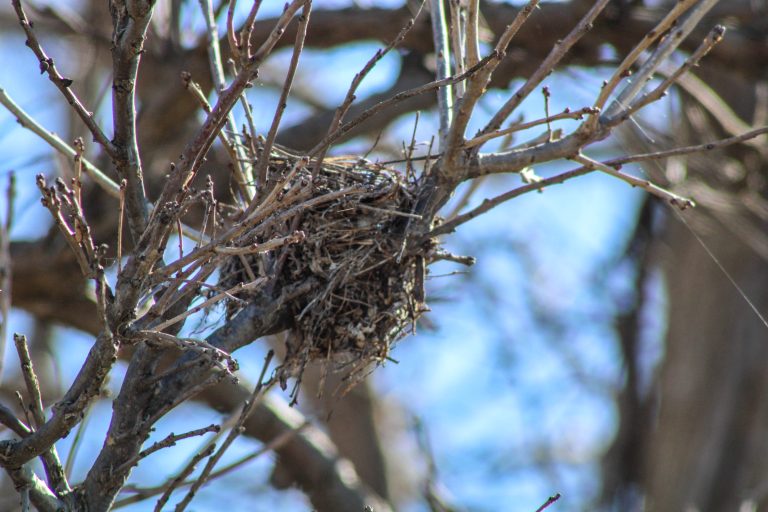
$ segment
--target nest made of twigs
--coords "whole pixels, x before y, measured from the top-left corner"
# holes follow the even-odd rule
[[[243,244],[302,234],[300,242],[289,244],[266,254],[229,257],[221,268],[220,286],[227,289],[238,283],[265,277],[275,284],[254,294],[242,294],[228,305],[232,315],[249,300],[269,301],[278,299],[279,291],[305,283],[312,283],[310,291],[291,303],[293,317],[284,366],[294,374],[301,371],[309,361],[321,360],[332,364],[334,370],[345,366],[352,373],[388,359],[391,345],[412,330],[417,320],[427,309],[424,303],[424,255],[406,251],[405,238],[409,225],[417,216],[413,214],[416,186],[396,171],[363,161],[335,160],[325,162],[320,170],[303,168],[296,172],[297,158],[277,154],[270,161],[270,174],[276,178],[286,203],[260,224],[258,240],[242,238]],[[281,182],[292,170],[294,175],[286,182]]]

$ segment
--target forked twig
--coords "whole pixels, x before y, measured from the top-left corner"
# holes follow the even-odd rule
[[[212,471],[216,464],[235,439],[240,435],[243,425],[267,390],[277,381],[273,378],[265,383],[264,378],[275,352],[270,350],[267,355],[257,384],[250,398],[246,403],[238,420],[221,446],[213,456],[211,456],[201,474],[192,486],[184,498],[176,507],[176,512],[182,512],[191,501],[200,487],[207,481],[210,476]]]

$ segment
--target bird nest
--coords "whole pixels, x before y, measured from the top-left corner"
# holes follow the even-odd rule
[[[281,154],[270,159],[269,174],[279,190],[272,213],[259,224],[254,234],[237,242],[242,245],[282,239],[290,242],[268,253],[228,257],[221,269],[220,285],[228,289],[238,283],[266,277],[271,284],[254,293],[243,293],[229,303],[230,314],[234,314],[248,301],[257,300],[267,304],[280,299],[280,293],[303,286],[307,291],[289,303],[291,321],[283,369],[284,375],[299,375],[309,362],[319,360],[354,374],[388,358],[392,344],[411,331],[419,317],[427,310],[424,300],[425,257],[430,251],[431,243],[417,251],[407,250],[405,238],[410,224],[419,218],[413,213],[416,200],[416,185],[396,171],[364,161],[330,160],[318,170],[303,166],[300,159]]]

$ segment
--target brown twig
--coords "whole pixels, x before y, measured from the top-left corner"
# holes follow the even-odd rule
[[[13,225],[15,201],[15,173],[10,171],[8,179],[8,185],[5,196],[6,200],[6,209],[4,219],[0,225],[0,383],[2,379],[4,364],[2,360],[5,353],[7,332],[11,307],[12,262],[10,252],[10,232]]]
[[[312,0],[307,0],[302,9],[292,55],[272,122],[265,142],[259,150],[261,154],[254,174],[259,188],[254,202],[270,192],[267,186],[267,170],[272,150],[287,102],[303,48],[312,7]]]
[[[664,36],[669,29],[691,6],[695,4],[698,0],[684,0],[677,3],[670,11],[653,29],[646,33],[642,41],[636,45],[632,49],[619,66],[615,69],[613,74],[609,80],[603,84],[599,95],[595,102],[594,106],[598,109],[602,110],[610,96],[623,79],[630,75],[630,70],[644,51],[650,47],[655,41]]]
[[[43,407],[39,382],[30,357],[26,336],[14,334],[14,343],[19,357],[22,374],[29,397],[29,407],[36,430],[44,426],[46,422]],[[58,494],[67,493],[71,490],[56,450],[55,446],[51,445],[41,456],[49,483]]]
[[[470,147],[463,144],[467,126],[477,103],[485,92],[488,83],[493,73],[506,54],[506,49],[521,27],[528,19],[539,3],[539,0],[529,0],[528,4],[519,11],[512,23],[508,25],[498,41],[494,52],[489,56],[493,59],[476,74],[468,79],[468,83],[464,96],[459,100],[456,111],[446,142],[446,147],[443,151],[446,155],[444,160],[448,169],[456,168],[459,164],[456,160],[462,147]],[[471,67],[479,61],[479,56],[474,56],[477,50],[473,50],[468,55],[467,67]],[[480,45],[476,28],[471,31],[474,32],[474,41],[468,39],[468,44],[475,46]],[[476,2],[470,2],[470,11],[477,10],[477,6],[472,7]],[[477,17],[478,13],[470,13],[470,17]],[[469,24],[477,24],[477,18]]]
[[[706,143],[681,147],[660,151],[631,155],[626,157],[622,157],[602,162],[606,165],[615,166],[627,163],[655,160],[688,154],[711,151],[742,142],[746,142],[768,133],[768,127],[761,127],[736,136],[721,139]]]
[[[579,40],[590,30],[595,19],[610,0],[597,0],[595,3],[574,28],[564,39],[558,41],[536,70],[516,92],[505,103],[477,135],[483,135],[498,130],[501,125],[532,91],[551,73],[554,68],[573,46]]]
[[[112,158],[116,158],[117,154],[116,148],[109,140],[96,122],[94,114],[86,109],[71,88],[73,81],[64,77],[58,72],[53,59],[46,54],[32,29],[32,24],[29,20],[19,0],[12,0],[12,4],[22,27],[27,37],[26,44],[33,52],[39,61],[41,73],[46,73],[51,82],[59,89],[75,112],[84,123],[91,133],[95,141],[102,146],[106,153]]]
[[[610,126],[616,125],[627,119],[634,113],[651,103],[658,100],[664,96],[669,88],[685,73],[698,64],[701,59],[717,44],[721,41],[725,33],[725,27],[721,25],[717,25],[712,29],[704,40],[688,59],[672,73],[667,76],[658,86],[651,91],[638,98],[625,108],[617,113],[611,118],[602,122]]]
[[[36,134],[54,149],[67,158],[74,158],[77,152],[54,133],[46,129],[42,126],[31,116],[18,105],[2,87],[0,87],[0,103],[9,111],[14,115],[20,125]],[[119,197],[119,186],[102,171],[87,159],[81,158],[81,163],[84,169],[94,181],[110,195],[114,197]]]
[[[578,120],[582,119],[585,115],[599,113],[594,107],[585,107],[571,112],[570,108],[565,108],[561,113],[524,123],[518,123],[514,124],[508,128],[492,132],[478,136],[466,142],[463,147],[470,148],[483,144],[492,139],[504,136],[533,127],[544,124],[549,124],[553,122],[565,119],[574,119]]]
[[[186,467],[174,478],[170,481],[161,497],[157,502],[154,509],[155,512],[161,512],[175,489],[182,485],[189,475],[195,470],[198,463],[205,458],[209,457],[215,450],[215,445],[210,445],[203,451],[195,455]]]
[[[234,117],[230,111],[227,116],[226,125],[227,129],[220,132],[220,137],[233,155],[232,164],[236,183],[244,199],[247,200],[251,198],[251,184],[254,177],[250,171],[250,163],[246,156],[237,128]],[[219,41],[218,30],[211,0],[199,0],[206,27],[206,44],[211,74],[215,90],[217,94],[226,87],[224,68]],[[247,173],[245,168],[249,169]]]
[[[249,283],[241,283],[236,286],[218,294],[172,318],[163,322],[158,325],[153,327],[153,330],[160,332],[192,315],[221,301],[227,298],[231,298],[237,294],[246,291],[253,291],[263,286],[267,280],[266,278],[261,278],[257,280]]]
[[[0,402],[0,423],[8,428],[20,437],[28,437],[33,432],[29,427],[16,417],[12,410]]]
[[[340,106],[336,109],[333,119],[329,126],[326,138],[341,128],[341,124],[349,109],[356,98],[355,94],[360,84],[367,75],[384,56],[401,43],[409,31],[413,28],[415,21],[422,9],[424,4],[424,0],[419,3],[417,11],[408,21],[393,40],[388,43],[384,48],[380,48],[354,77],[349,87],[346,95]],[[318,173],[330,144],[320,146],[318,152],[314,149],[309,153],[313,156],[317,156],[314,165],[313,176]]]
[[[688,16],[680,23],[662,40],[654,51],[633,76],[633,80],[620,91],[616,98],[605,110],[603,117],[611,118],[633,101],[637,95],[656,72],[659,67],[678,47],[696,26],[703,16],[716,4],[718,0],[700,0],[691,10]],[[593,126],[598,122],[595,115],[589,122]],[[690,1],[686,0],[680,4]]]
[[[587,167],[591,167],[599,170],[617,178],[635,187],[641,188],[647,192],[660,198],[681,210],[696,206],[693,200],[680,196],[658,186],[648,180],[635,177],[624,173],[611,166],[579,154],[571,158]]]
[[[177,442],[186,439],[203,435],[211,432],[218,433],[220,430],[220,426],[212,423],[211,425],[179,434],[170,434],[160,441],[154,443],[148,448],[144,450],[123,464],[117,471],[120,472],[131,468],[137,465],[139,461],[162,449],[175,446]]]
[[[151,18],[153,6],[152,2],[110,2],[110,8],[113,24],[112,59],[113,67],[112,108],[113,116],[113,138],[114,154],[111,155],[119,177],[126,180],[126,210],[129,228],[134,242],[138,242],[145,230],[148,218],[148,210],[142,166],[136,130],[136,112],[135,105],[136,79],[147,31]]]
[[[259,402],[264,392],[276,382],[274,378],[265,383],[264,378],[275,352],[270,350],[267,355],[257,384],[250,398],[247,402],[238,420],[221,446],[213,456],[211,456],[201,474],[192,486],[185,497],[176,505],[175,512],[182,512],[192,500],[196,493],[209,478],[214,467],[221,457],[242,431],[243,425],[254,409]]]
[[[589,173],[595,170],[584,167],[565,172],[549,178],[522,186],[490,199],[483,200],[481,204],[475,208],[448,221],[436,227],[421,238],[426,239],[453,232],[458,226],[467,222],[489,211],[495,207],[505,202],[530,192],[540,190],[548,186],[564,183],[569,180]]]
[[[363,112],[355,119],[344,124],[333,132],[325,136],[308,154],[313,156],[319,153],[352,129],[378,113],[406,99],[435,90],[448,84],[466,80],[485,66],[489,64],[495,57],[495,54],[484,58],[479,63],[460,75],[452,76],[442,80],[437,80],[423,85],[397,94],[371,107]]]
[[[542,512],[553,504],[560,499],[561,496],[560,493],[556,493],[556,494],[547,499],[535,512]]]

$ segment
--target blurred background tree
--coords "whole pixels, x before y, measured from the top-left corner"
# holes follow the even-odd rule
[[[249,421],[229,457],[274,450],[277,458],[262,457],[202,489],[198,507],[307,509],[361,510],[363,503],[408,510],[534,510],[556,491],[564,496],[551,510],[767,510],[768,401],[767,276],[766,142],[761,138],[725,148],[650,162],[637,172],[697,202],[698,208],[681,212],[605,176],[591,176],[520,198],[480,217],[446,240],[453,252],[478,256],[479,264],[466,272],[448,264],[433,268],[427,285],[433,310],[414,337],[403,340],[391,355],[400,363],[387,365],[340,397],[340,379],[311,366],[304,377],[298,411],[290,409],[275,391]],[[768,120],[768,2],[750,0],[722,0],[681,48],[690,53],[715,23],[725,23],[729,33],[694,72],[681,78],[671,95],[600,146],[601,158],[707,142],[744,133]],[[12,277],[11,312],[3,319],[7,333],[27,331],[46,404],[55,403],[72,378],[98,326],[92,290],[42,208],[33,208],[39,192],[19,178],[10,243],[3,271]],[[137,129],[149,198],[159,195],[171,156],[180,154],[200,123],[200,107],[179,76],[187,71],[212,98],[203,19],[198,2],[158,1],[139,72]],[[299,68],[278,142],[299,152],[313,147],[325,134],[350,80],[382,43],[390,41],[416,12],[418,5],[318,2],[314,7]],[[545,82],[551,92],[550,112],[586,107],[618,63],[677,2],[613,0]],[[44,43],[98,118],[110,118],[112,20],[104,2],[24,3]],[[543,2],[513,40],[478,111],[493,113],[593,5],[592,1]],[[0,84],[43,124],[68,140],[92,138],[46,80],[36,77],[37,63],[26,47],[13,10],[2,8]],[[423,155],[439,125],[434,93],[405,100],[350,132],[334,154],[369,154],[368,159],[400,160],[412,139]],[[435,59],[428,13],[422,12],[411,31],[364,81],[350,118],[388,97],[434,80]],[[12,114],[0,112],[2,173],[55,175],[68,165],[18,125]],[[219,385],[161,422],[154,440],[230,417],[246,397],[239,387]],[[290,58],[298,24],[291,23],[249,93],[257,128],[266,134]],[[197,448],[188,441],[153,458],[158,470],[138,468],[116,502],[133,511],[153,507],[138,500],[175,474]],[[63,440],[60,453],[80,453],[71,463],[75,482],[89,469],[105,436],[112,397],[108,391],[91,409],[80,441]],[[112,200],[93,186],[84,192],[95,241],[112,240],[118,222]],[[480,205],[481,199],[515,187],[518,176],[492,176],[462,186],[446,209]],[[521,6],[486,2],[481,4],[483,39],[490,49]],[[228,190],[226,152],[215,146],[199,175],[212,174],[217,190]],[[256,345],[237,353],[246,382],[258,376],[265,349]],[[21,377],[6,353],[2,402],[15,405]],[[265,40],[283,6],[266,2],[254,27],[255,40]],[[541,117],[544,101],[534,94],[522,107],[527,118]],[[3,510],[18,506],[11,479],[4,479]],[[563,162],[535,167],[544,178],[569,168]],[[538,135],[535,130],[498,144],[511,146]],[[228,2],[214,3],[217,17],[226,19]],[[122,377],[119,370],[108,387],[115,393]]]

